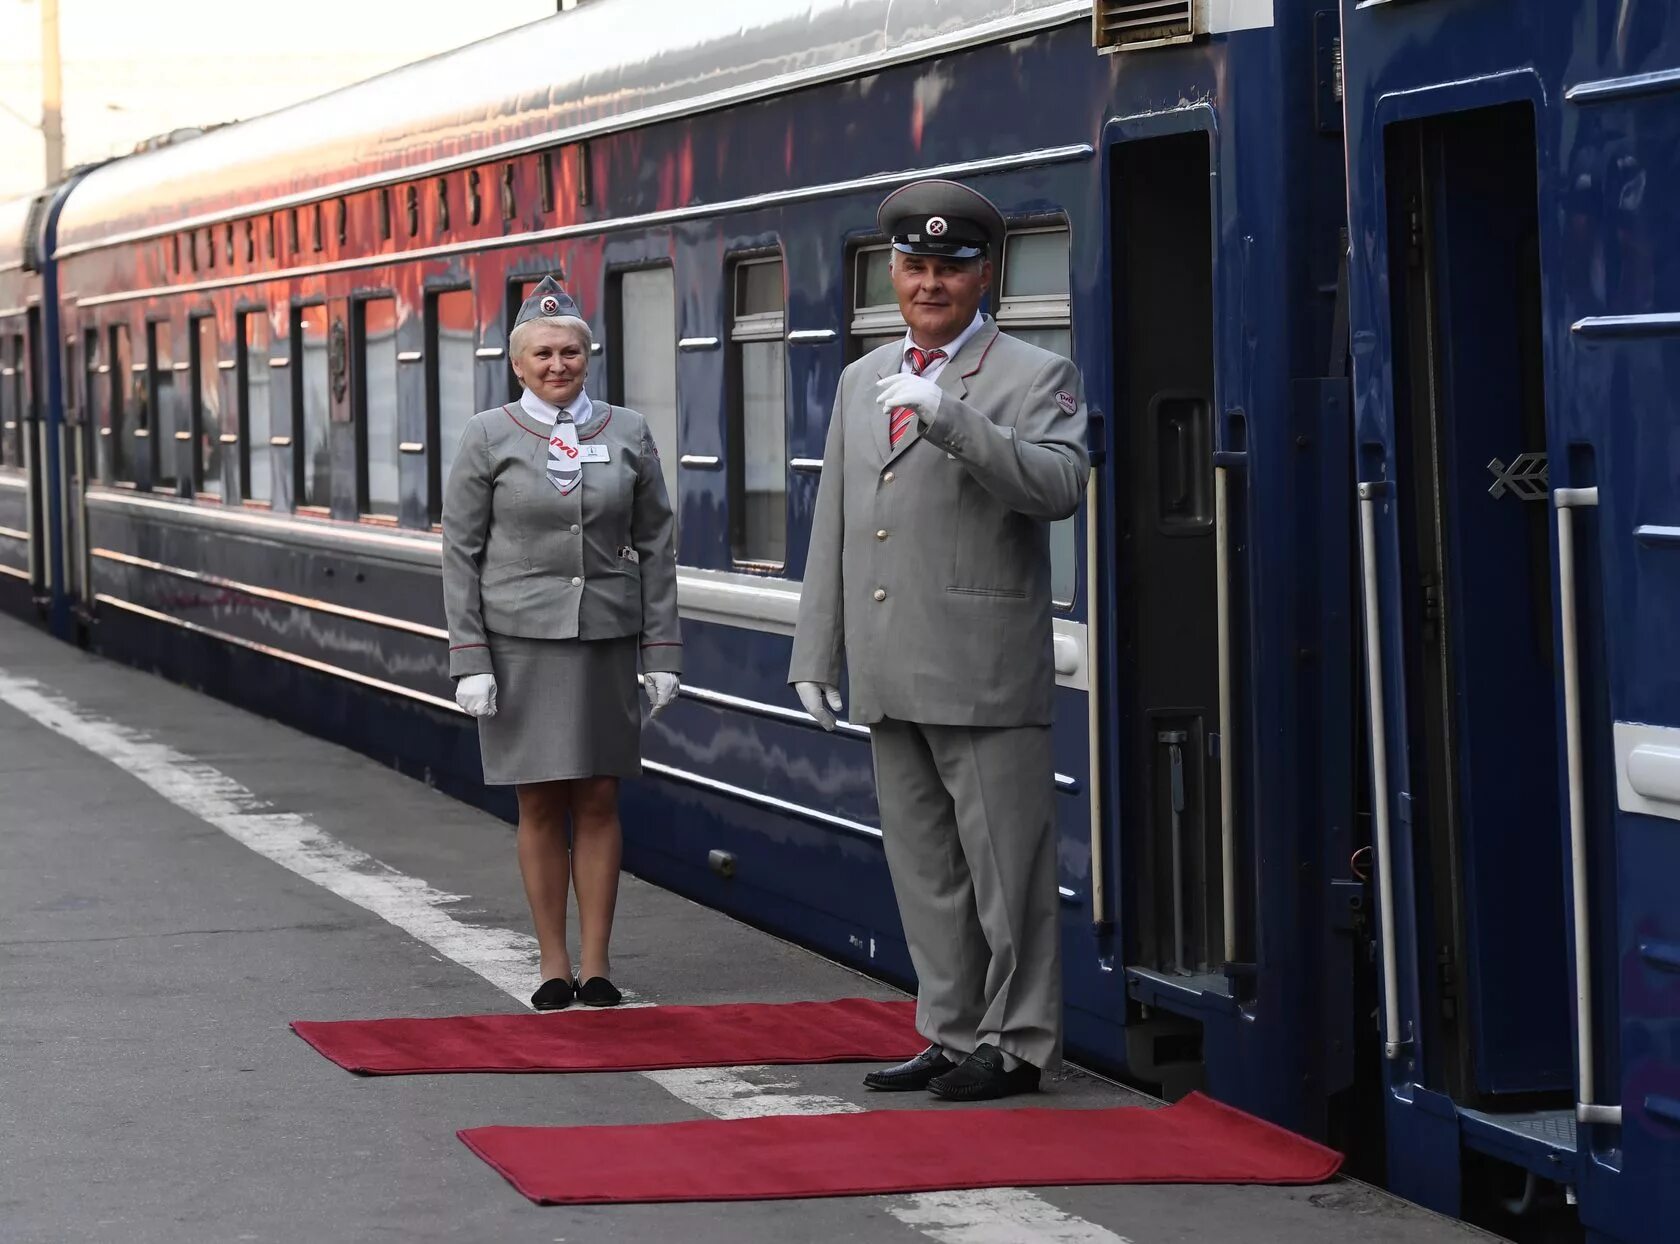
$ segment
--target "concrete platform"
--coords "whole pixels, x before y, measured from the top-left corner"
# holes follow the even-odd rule
[[[73,1241],[725,1241],[938,1241],[949,1244],[1344,1241],[1385,1244],[1492,1238],[1348,1180],[1306,1189],[1142,1186],[994,1191],[786,1202],[541,1209],[528,1203],[454,1138],[469,1125],[642,1122],[789,1112],[931,1108],[920,1095],[869,1095],[856,1065],[574,1076],[425,1076],[361,1079],[337,1070],[287,1029],[290,1019],[459,1014],[517,1008],[536,983],[535,959],[509,826],[360,757],[151,677],[83,654],[0,616],[0,1117],[0,1240],[15,1244]],[[627,876],[616,920],[614,978],[648,1004],[900,995],[822,959]],[[1109,1105],[1146,1099],[1071,1068],[1028,1104]]]

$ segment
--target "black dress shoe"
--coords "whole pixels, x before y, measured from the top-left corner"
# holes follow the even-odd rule
[[[915,1091],[925,1089],[934,1077],[953,1070],[956,1066],[946,1058],[939,1046],[929,1046],[926,1050],[909,1060],[893,1067],[868,1073],[863,1080],[866,1087],[880,1091]]]
[[[976,1101],[997,1099],[1019,1093],[1038,1091],[1041,1069],[1023,1061],[1013,1070],[1005,1070],[1002,1052],[989,1043],[982,1043],[964,1062],[952,1070],[931,1080],[927,1086],[932,1094],[946,1100],[957,1101]]]
[[[531,1003],[535,1010],[555,1010],[567,1008],[573,1001],[574,991],[571,981],[565,978],[554,978],[544,982],[532,996]]]
[[[580,984],[576,995],[579,1002],[592,1007],[609,1007],[618,1005],[622,1000],[622,993],[603,977],[595,976]]]

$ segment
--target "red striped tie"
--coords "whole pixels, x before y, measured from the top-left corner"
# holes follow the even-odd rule
[[[913,408],[906,406],[893,409],[890,414],[890,443],[895,448],[915,417]],[[910,346],[906,352],[909,358],[913,374],[921,375],[927,366],[936,361],[947,357],[944,351],[937,349],[925,352],[914,346]]]

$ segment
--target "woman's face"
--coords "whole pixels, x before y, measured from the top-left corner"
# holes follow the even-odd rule
[[[584,383],[588,370],[589,354],[581,336],[575,329],[567,326],[537,322],[522,332],[520,350],[512,361],[513,369],[523,385],[537,396],[554,406],[563,408],[576,398]]]

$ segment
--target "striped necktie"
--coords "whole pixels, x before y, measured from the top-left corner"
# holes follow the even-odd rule
[[[902,437],[908,429],[915,416],[914,410],[909,406],[895,408],[890,414],[890,442],[892,447],[896,447]],[[913,374],[920,376],[931,363],[947,357],[943,350],[924,351],[917,347],[911,345],[906,352],[910,362]]]

